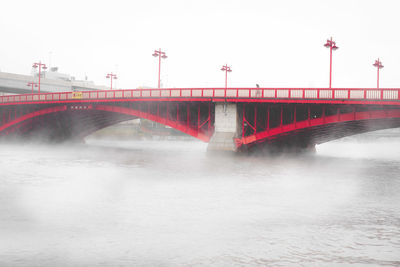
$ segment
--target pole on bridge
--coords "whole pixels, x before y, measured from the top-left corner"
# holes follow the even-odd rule
[[[384,66],[383,67],[382,63],[379,58],[378,58],[373,65],[373,66],[377,67],[377,87],[379,90],[379,69],[383,68]]]
[[[108,74],[107,73],[106,78],[110,78],[111,79],[111,83],[110,90],[112,90],[112,81],[113,79],[117,79],[117,75],[112,73],[112,72]]]
[[[330,40],[328,39],[326,43],[327,44],[324,44],[325,47],[330,48],[330,73],[329,84],[329,88],[331,88],[332,74],[332,50],[336,50],[339,48],[336,46],[336,42],[333,41],[331,36]]]
[[[43,70],[46,70],[47,68],[45,64],[41,63],[41,61],[37,62],[39,63],[33,63],[33,66],[31,67],[36,68],[38,67],[39,69],[39,75],[38,80],[39,78],[38,85],[38,93],[40,93],[41,76],[41,70],[43,67]]]
[[[225,71],[225,89],[224,96],[226,99],[227,95],[226,93],[227,89],[227,74],[228,72],[232,72],[231,66],[230,68],[227,64],[226,64],[222,66],[221,71]]]
[[[160,80],[161,64],[161,58],[166,59],[167,57],[165,53],[166,52],[162,52],[161,47],[159,50],[155,50],[153,54],[151,54],[155,57],[159,57],[159,65],[158,82],[158,88],[160,88]]]
[[[37,83],[31,82],[30,81],[27,85],[27,86],[31,86],[32,87],[31,91],[32,89],[31,94],[33,94],[33,89],[34,87],[38,87]]]

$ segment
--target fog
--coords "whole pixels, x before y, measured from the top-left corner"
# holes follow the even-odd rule
[[[98,139],[87,139],[86,144],[62,145],[57,146],[1,144],[0,157],[0,266],[7,266],[219,266],[286,266],[290,265],[317,266],[341,265],[346,266],[396,266],[400,264],[400,183],[399,179],[400,159],[399,137],[367,139],[348,138],[318,146],[316,155],[254,156],[236,155],[231,157],[206,154],[206,144],[195,141],[122,141]]]
[[[321,155],[335,157],[339,157],[355,159],[385,160],[392,160],[397,161],[400,157],[400,139],[387,138],[383,138],[378,141],[375,140],[371,141],[359,141],[355,138],[343,138],[342,140],[331,142],[321,145],[317,146],[318,154]]]
[[[4,40],[0,52],[0,70],[6,72],[28,74],[31,70],[32,63],[40,60],[49,66],[58,66],[61,73],[68,73],[79,79],[87,78],[103,85],[110,85],[110,80],[105,78],[107,73],[117,73],[118,78],[114,83],[114,88],[135,88],[139,86],[157,87],[158,61],[150,55],[160,47],[169,57],[161,63],[161,87],[224,87],[225,75],[219,70],[226,63],[234,70],[229,76],[228,87],[254,87],[257,83],[262,87],[327,87],[329,83],[329,51],[322,45],[332,36],[340,49],[333,54],[333,87],[376,87],[376,69],[371,65],[379,57],[385,67],[381,72],[381,88],[398,88],[400,81],[398,73],[400,58],[400,35],[396,34],[400,19],[398,12],[400,6],[398,0],[375,1],[371,0],[338,0],[334,1],[306,0],[301,1],[291,0],[272,1],[260,0],[244,1],[240,0],[198,1],[185,0],[107,1],[103,0],[93,1],[70,0],[61,4],[51,0],[16,0],[4,2],[2,15],[0,19],[0,33]]]

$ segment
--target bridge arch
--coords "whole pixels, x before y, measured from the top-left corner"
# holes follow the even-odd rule
[[[250,148],[260,145],[271,145],[272,147],[305,148],[337,139],[347,136],[378,130],[400,127],[400,108],[396,106],[378,106],[374,105],[358,107],[354,106],[350,107],[345,105],[336,105],[334,112],[328,111],[326,106],[321,106],[321,110],[313,112],[309,111],[316,105],[306,105],[302,112],[304,114],[298,114],[299,109],[296,110],[296,104],[291,106],[292,111],[285,118],[284,105],[274,105],[278,108],[278,112],[271,112],[271,106],[266,106],[265,113],[262,118],[266,122],[260,127],[256,124],[261,122],[257,117],[257,107],[251,107],[255,112],[249,112],[243,104],[240,121],[242,125],[241,137],[235,139],[236,146],[239,148]],[[275,120],[273,127],[269,127],[273,120]],[[301,120],[297,120],[300,116]]]
[[[200,108],[200,104],[190,109],[188,105],[185,114],[179,114],[179,103],[167,105],[167,114],[170,107],[171,111],[175,110],[174,119],[171,114],[167,115],[154,114],[152,105],[149,101],[146,106],[142,105],[142,107],[129,104],[118,103],[111,105],[108,103],[91,103],[89,104],[79,103],[59,105],[31,110],[26,110],[24,114],[15,107],[16,110],[11,110],[8,115],[9,119],[0,126],[0,135],[7,136],[11,136],[38,137],[57,141],[61,141],[69,139],[81,139],[100,129],[125,121],[140,118],[166,125],[203,141],[208,142],[212,133],[210,106],[203,104]],[[196,119],[193,118],[193,109],[197,109]],[[156,110],[160,110],[159,103],[156,103]],[[206,112],[203,107],[209,107]],[[179,119],[180,116],[185,118]]]
[[[117,123],[136,118],[131,116],[123,115],[115,116],[117,115],[94,110],[92,105],[63,105],[59,106],[53,106],[44,108],[38,107],[32,107],[32,109],[24,110],[25,114],[15,111],[10,112],[13,116],[8,115],[8,120],[0,126],[0,136],[13,137],[20,137],[33,138],[54,141],[62,141],[70,139],[81,139],[90,134],[98,130]]]

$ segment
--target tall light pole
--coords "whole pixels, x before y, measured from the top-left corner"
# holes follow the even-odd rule
[[[383,66],[381,61],[378,59],[380,58],[378,58],[373,65],[373,66],[377,67],[377,87],[379,90],[379,69],[383,68],[385,66]]]
[[[32,88],[32,95],[33,93],[33,89],[34,87],[38,87],[37,83],[31,82],[30,81],[27,85],[27,86],[31,86]]]
[[[221,69],[221,71],[225,71],[226,72],[225,79],[225,90],[227,87],[227,74],[228,72],[232,72],[231,68],[226,64],[226,65],[224,65]]]
[[[224,113],[226,116],[226,112],[227,108],[226,104],[227,98],[226,100],[227,94],[227,74],[228,72],[232,72],[232,69],[226,64],[222,66],[221,71],[225,71],[225,89],[224,93],[225,101],[223,108]]]
[[[158,88],[160,88],[160,78],[161,62],[161,58],[166,59],[167,57],[165,53],[161,51],[161,47],[159,50],[155,50],[153,54],[151,54],[155,57],[159,57],[159,65],[158,82]]]
[[[42,67],[44,71],[45,70],[47,69],[46,65],[42,63],[40,61],[37,63],[33,63],[33,66],[31,67],[35,68],[39,68],[39,76],[38,89],[38,93],[40,93],[41,75],[41,71]]]
[[[111,73],[107,74],[106,78],[110,78],[111,79],[111,83],[110,90],[112,90],[112,81],[113,79],[117,79],[117,77],[115,73],[114,75],[111,71]]]
[[[326,43],[327,44],[324,44],[325,47],[330,48],[330,73],[329,88],[331,88],[332,72],[332,50],[336,50],[339,48],[335,45],[337,44],[332,40],[332,36],[329,41],[329,38]]]

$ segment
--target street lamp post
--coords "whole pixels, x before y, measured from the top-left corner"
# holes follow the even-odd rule
[[[226,97],[227,81],[227,74],[228,72],[232,72],[231,68],[226,64],[227,65],[224,65],[221,69],[221,71],[225,71],[226,72],[225,75],[225,97]]]
[[[33,93],[33,89],[34,87],[38,87],[37,83],[31,82],[30,81],[27,85],[27,86],[31,86],[32,90],[32,95]]]
[[[159,65],[158,82],[158,88],[160,88],[160,76],[161,62],[161,58],[166,59],[167,57],[165,53],[161,51],[161,47],[159,50],[155,50],[153,54],[151,54],[155,57],[159,57]]]
[[[378,59],[380,58],[378,58],[373,65],[373,66],[377,67],[377,87],[379,90],[379,69],[383,68],[385,66],[383,66],[381,61]]]
[[[47,69],[46,65],[42,63],[40,61],[37,63],[33,63],[33,66],[31,67],[36,68],[38,67],[39,69],[39,76],[38,89],[38,93],[40,93],[41,76],[41,71],[42,67],[44,71],[45,70]]]
[[[336,46],[336,42],[333,41],[331,36],[330,40],[328,39],[326,43],[327,44],[324,44],[325,47],[330,48],[330,73],[329,88],[331,88],[332,68],[332,50],[336,50],[339,48]]]
[[[115,73],[114,75],[111,71],[111,73],[107,74],[106,78],[110,78],[111,79],[111,83],[110,90],[112,90],[112,81],[113,79],[117,79],[117,77]]]

